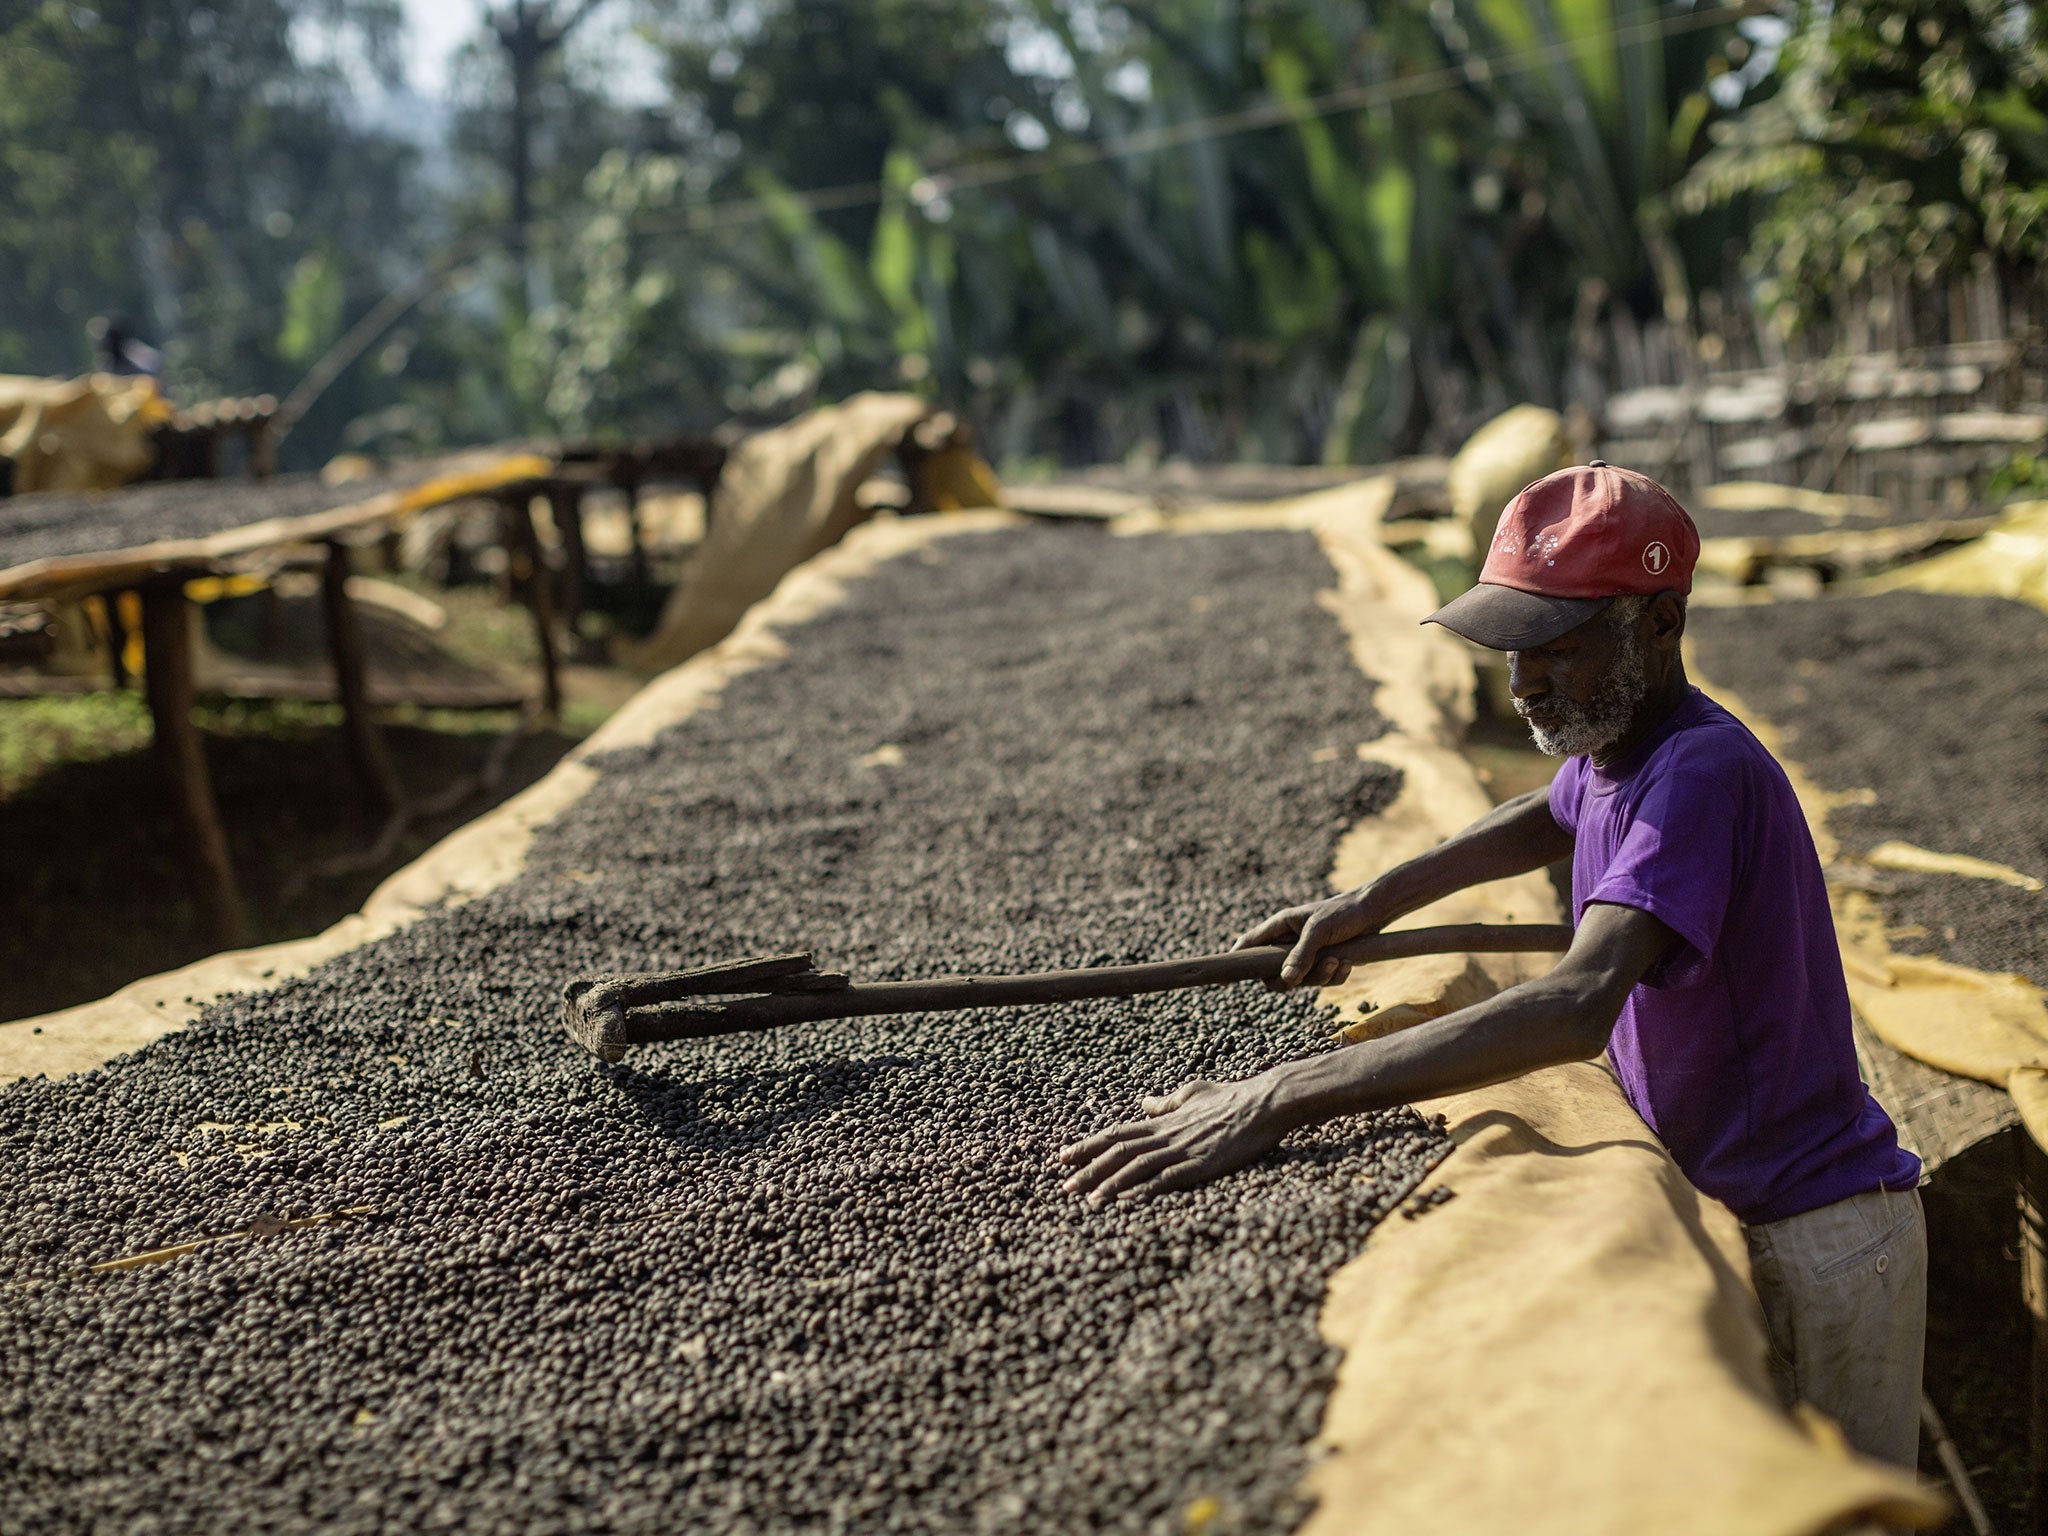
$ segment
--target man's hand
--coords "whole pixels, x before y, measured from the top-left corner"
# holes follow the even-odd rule
[[[1378,933],[1390,923],[1462,889],[1531,871],[1571,854],[1574,842],[1549,811],[1547,787],[1510,799],[1431,851],[1386,871],[1362,887],[1324,901],[1285,909],[1243,934],[1236,948],[1283,944],[1291,946],[1278,983],[1283,987],[1338,984],[1348,977],[1350,966],[1322,952],[1334,945]]]
[[[1228,1083],[1193,1081],[1167,1096],[1145,1098],[1140,1102],[1147,1119],[1116,1126],[1061,1149],[1059,1162],[1078,1168],[1062,1185],[1065,1192],[1081,1194],[1097,1206],[1112,1197],[1125,1202],[1203,1183],[1247,1166],[1277,1145],[1287,1130],[1275,1108],[1275,1086],[1265,1075]]]
[[[1328,986],[1343,983],[1351,972],[1351,964],[1322,952],[1329,947],[1378,932],[1396,913],[1386,911],[1367,886],[1314,904],[1286,908],[1243,934],[1233,948],[1286,944],[1292,946],[1280,973],[1279,986],[1289,988],[1301,985]]]

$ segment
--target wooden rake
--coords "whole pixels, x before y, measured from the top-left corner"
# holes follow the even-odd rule
[[[809,951],[765,956],[677,971],[602,975],[573,979],[563,992],[564,1024],[571,1036],[604,1061],[619,1062],[630,1045],[719,1036],[839,1018],[1072,1002],[1252,981],[1277,982],[1288,947],[1261,946],[1180,960],[1012,975],[962,976],[856,985],[846,974],[819,972]],[[1443,953],[1562,952],[1570,947],[1573,930],[1567,925],[1465,924],[1402,930],[1363,937],[1325,951],[1355,965]]]

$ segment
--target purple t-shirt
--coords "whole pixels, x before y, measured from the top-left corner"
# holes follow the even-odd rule
[[[1604,769],[1583,757],[1568,758],[1549,790],[1551,814],[1573,838],[1574,920],[1594,901],[1647,911],[1677,933],[1680,943],[1630,992],[1608,1050],[1626,1095],[1695,1186],[1753,1225],[1796,1215],[1875,1188],[1912,1189],[1920,1161],[1899,1146],[1894,1125],[1861,1080],[1854,1052],[1849,1001],[1823,876],[1807,825],[1782,767],[1738,720],[1695,688],[1646,743]]]

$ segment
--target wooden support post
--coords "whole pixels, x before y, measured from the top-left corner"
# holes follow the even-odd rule
[[[121,611],[120,595],[117,591],[96,595],[93,601],[98,604],[104,621],[111,683],[115,691],[125,690],[132,680],[128,674],[126,652],[128,637],[126,622]]]
[[[2033,1500],[2032,1528],[2036,1536],[2048,1536],[2048,1155],[2023,1126],[2018,1131],[2020,1170],[2018,1179],[2022,1289],[2031,1331],[2030,1398],[2030,1465]]]
[[[532,616],[542,677],[541,711],[549,719],[559,716],[562,701],[554,629],[553,605],[545,566],[526,491],[518,489],[500,499],[502,540],[507,558],[507,573],[512,593],[524,600]]]
[[[561,585],[561,620],[568,633],[572,647],[578,642],[579,622],[588,581],[588,564],[582,516],[582,487],[556,480],[548,488],[550,512],[562,544],[564,563]]]
[[[404,804],[404,792],[381,732],[372,715],[367,690],[367,664],[357,617],[346,587],[351,568],[346,547],[336,540],[327,542],[321,589],[323,615],[350,759],[363,792],[381,811],[394,812]]]
[[[247,935],[240,895],[198,733],[192,719],[194,688],[191,667],[191,608],[179,579],[156,582],[142,589],[145,689],[154,724],[154,750],[179,830],[197,904],[212,942],[221,950],[245,943]]]
[[[628,522],[630,569],[631,579],[636,587],[644,589],[651,580],[649,561],[639,513],[641,477],[637,469],[616,474],[614,482],[624,497]]]
[[[701,539],[708,544],[714,527],[715,505],[715,492],[723,473],[724,459],[722,454],[715,466],[706,465],[697,477],[703,508],[701,527]]]
[[[268,480],[274,476],[276,464],[276,443],[270,415],[266,414],[255,422],[247,436],[247,472],[250,478],[257,480]]]

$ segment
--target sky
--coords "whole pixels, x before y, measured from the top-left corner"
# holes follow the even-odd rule
[[[473,0],[402,0],[407,25],[406,66],[413,88],[423,96],[437,100],[445,95],[449,55],[478,31],[481,9]]]
[[[408,34],[405,50],[406,67],[413,90],[428,101],[439,102],[446,96],[451,56],[480,31],[485,8],[481,0],[401,0]],[[579,31],[575,41],[583,47],[598,46],[619,49],[621,68],[609,74],[616,93],[629,99],[651,101],[660,99],[659,81],[652,55],[631,33],[628,6],[616,4],[594,15]]]

